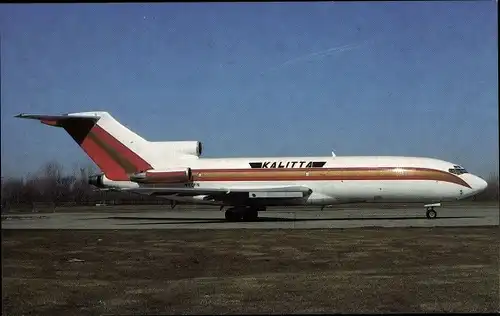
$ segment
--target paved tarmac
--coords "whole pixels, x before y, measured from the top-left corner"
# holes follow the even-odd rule
[[[2,215],[2,229],[233,229],[237,228],[252,229],[295,229],[333,228],[372,227],[395,227],[474,226],[499,226],[499,209],[495,206],[472,206],[470,207],[436,208],[439,217],[430,220],[425,218],[425,208],[397,209],[343,209],[305,210],[278,208],[259,213],[260,219],[255,222],[240,222],[234,223],[226,222],[223,211],[213,210],[195,210],[187,208],[178,207],[174,210],[161,208],[134,212],[121,212],[119,207],[112,211],[99,211],[43,213],[33,213]]]

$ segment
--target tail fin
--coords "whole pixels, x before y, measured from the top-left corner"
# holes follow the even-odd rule
[[[148,141],[133,132],[118,122],[108,112],[82,112],[62,115],[38,115],[20,114],[15,117],[19,118],[34,119],[38,120],[47,125],[61,127],[64,129],[98,166],[108,179],[116,181],[128,181],[130,174],[147,170],[152,169],[151,165],[137,154],[147,150]]]

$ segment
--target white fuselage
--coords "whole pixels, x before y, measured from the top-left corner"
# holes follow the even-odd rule
[[[460,177],[468,186],[439,179],[405,179],[404,174],[396,179],[364,179],[360,176],[356,179],[343,178],[321,180],[317,178],[308,181],[307,177],[297,180],[268,180],[264,181],[239,179],[235,181],[220,181],[216,179],[203,179],[203,174],[215,170],[236,170],[243,173],[247,170],[252,170],[250,162],[269,162],[265,167],[269,168],[275,161],[277,166],[281,166],[288,170],[301,170],[306,174],[310,169],[300,168],[300,162],[304,162],[302,168],[310,161],[316,161],[327,162],[317,170],[336,168],[393,168],[395,173],[404,173],[405,168],[419,168],[433,170],[443,173],[448,173],[448,169],[453,167],[452,163],[436,159],[412,157],[385,157],[371,156],[352,157],[345,156],[341,157],[271,157],[249,158],[201,158],[183,159],[175,162],[169,161],[167,167],[190,167],[198,178],[188,185],[196,189],[221,188],[231,189],[246,188],[258,188],[300,185],[310,188],[313,192],[307,198],[284,202],[268,200],[266,205],[301,205],[305,204],[320,205],[355,202],[423,202],[430,203],[456,200],[465,198],[474,194],[483,187],[484,180],[468,173],[451,177]],[[128,181],[105,181],[103,184],[120,188],[134,189],[142,185]],[[208,201],[203,201],[202,196],[188,197],[164,196],[170,199],[187,202],[213,204]],[[187,184],[177,184],[184,188]]]

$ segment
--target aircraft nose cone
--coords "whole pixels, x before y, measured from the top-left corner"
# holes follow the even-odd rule
[[[487,182],[483,179],[475,175],[471,184],[472,189],[478,193],[484,191],[487,187],[488,186]]]
[[[483,191],[488,187],[488,183],[484,180],[480,178],[479,190],[482,191]]]

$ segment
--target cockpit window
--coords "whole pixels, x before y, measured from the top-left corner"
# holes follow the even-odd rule
[[[458,165],[454,165],[452,169],[451,167],[449,170],[449,172],[457,175],[465,174],[468,173],[466,169]]]

